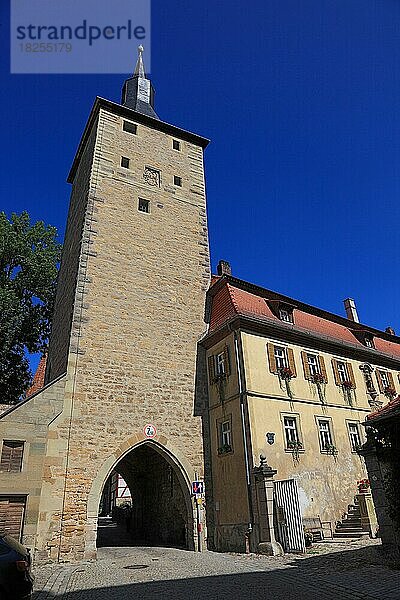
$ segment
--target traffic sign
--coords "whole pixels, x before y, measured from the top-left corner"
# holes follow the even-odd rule
[[[204,494],[204,482],[202,481],[196,481],[192,482],[192,493],[197,495],[198,494]]]
[[[154,438],[157,434],[157,430],[155,426],[151,424],[146,424],[143,430],[145,437],[150,438]]]

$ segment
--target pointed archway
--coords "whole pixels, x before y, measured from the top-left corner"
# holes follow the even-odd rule
[[[122,455],[120,459],[113,465],[103,483],[97,506],[100,506],[100,498],[115,474],[119,474],[125,481],[131,497],[131,509],[125,508],[124,516],[121,516],[121,509],[114,506],[113,521],[109,531],[109,540],[107,540],[108,531],[102,527],[97,531],[96,546],[141,545],[176,546],[190,550],[194,550],[194,523],[189,481],[187,474],[175,456],[167,449],[156,442],[147,440],[137,444]],[[119,532],[115,532],[115,527],[119,527]],[[113,504],[125,504],[125,501]]]

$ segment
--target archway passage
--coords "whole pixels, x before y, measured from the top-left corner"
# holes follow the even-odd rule
[[[119,461],[105,483],[99,509],[99,523],[97,541],[97,547],[141,545],[174,546],[193,550],[193,515],[189,489],[182,472],[172,459],[155,445],[149,442],[140,445],[132,450]]]

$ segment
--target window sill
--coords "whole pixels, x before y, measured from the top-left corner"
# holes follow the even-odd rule
[[[233,454],[233,450],[232,448],[228,450],[217,449],[217,453],[219,457],[227,455],[232,454]]]
[[[303,454],[305,453],[305,449],[304,448],[300,449],[296,449],[286,448],[284,449],[285,453],[287,453],[294,454],[292,453],[299,454]]]

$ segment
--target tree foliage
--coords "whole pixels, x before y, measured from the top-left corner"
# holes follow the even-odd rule
[[[12,403],[17,401],[28,387],[31,376],[26,353],[45,352],[48,343],[54,300],[58,264],[60,259],[61,246],[56,241],[57,233],[56,228],[44,224],[41,220],[31,225],[28,213],[24,211],[21,215],[13,214],[9,220],[4,212],[0,212],[0,402]]]

